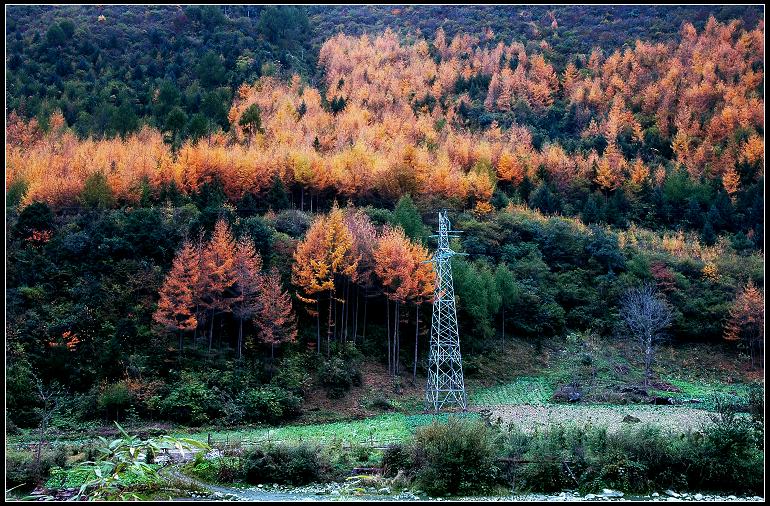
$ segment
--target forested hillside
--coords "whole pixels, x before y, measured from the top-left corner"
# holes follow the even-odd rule
[[[9,7],[8,16],[6,166],[8,420],[21,427],[35,427],[47,405],[42,390],[56,384],[70,393],[60,405],[57,423],[64,428],[100,419],[165,420],[183,424],[277,422],[299,415],[314,387],[337,399],[361,382],[363,363],[387,364],[390,377],[416,377],[425,371],[432,285],[431,255],[437,208],[449,208],[453,226],[464,231],[454,248],[469,255],[453,263],[460,331],[469,377],[482,376],[492,350],[515,346],[506,336],[534,343],[580,334],[611,340],[623,336],[619,302],[628,289],[650,282],[671,305],[669,334],[675,344],[689,342],[737,356],[746,373],[763,367],[764,27],[759,7],[484,8],[480,7],[214,7]]]

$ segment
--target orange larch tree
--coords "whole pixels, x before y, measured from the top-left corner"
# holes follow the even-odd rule
[[[764,335],[764,296],[763,291],[758,289],[750,279],[743,289],[737,295],[729,312],[729,318],[725,326],[724,339],[730,341],[743,341],[750,352],[752,367],[755,367],[755,356],[763,359]],[[762,360],[760,366],[764,365]]]
[[[304,238],[298,245],[293,255],[292,276],[292,283],[300,289],[304,294],[297,293],[297,297],[303,302],[314,305],[307,309],[308,313],[317,318],[317,329],[316,352],[320,354],[320,293],[333,288],[334,284],[329,273],[331,267],[325,262],[324,253],[325,229],[326,217],[322,215],[316,218],[308,230]]]
[[[262,281],[262,260],[252,240],[243,235],[237,242],[235,252],[234,264],[236,296],[232,308],[233,314],[239,319],[239,328],[237,346],[237,357],[241,359],[243,342],[243,326],[244,320],[248,320],[259,310],[260,294],[260,289]]]
[[[297,336],[296,321],[292,307],[290,295],[282,287],[280,275],[274,266],[270,272],[262,276],[257,309],[254,315],[254,320],[259,333],[259,340],[271,346],[271,378],[272,376],[275,347],[287,342],[294,342]]]
[[[320,352],[320,310],[318,297],[310,298],[311,296],[328,290],[329,300],[329,308],[327,334],[327,353],[329,355],[332,329],[335,325],[333,306],[337,284],[337,277],[353,278],[355,275],[359,259],[352,251],[353,237],[345,225],[343,213],[335,203],[328,216],[322,216],[316,219],[310,227],[304,240],[300,242],[294,255],[295,264],[292,269],[292,279],[294,284],[302,289],[308,297],[297,295],[303,302],[316,303],[318,326],[317,345]]]
[[[433,289],[431,264],[424,263],[429,257],[427,251],[421,246],[411,243],[400,227],[386,229],[378,239],[374,252],[375,266],[375,272],[381,281],[386,290],[386,302],[395,301],[395,317],[392,337],[388,328],[388,346],[389,370],[393,375],[399,372],[398,361],[400,346],[399,324],[400,320],[400,305],[410,300],[421,301],[429,297]],[[390,311],[388,307],[387,315],[388,327],[390,320]]]
[[[195,329],[198,323],[195,312],[196,298],[196,289],[199,283],[200,275],[200,267],[198,253],[194,247],[189,241],[185,241],[182,248],[175,257],[170,271],[166,277],[159,293],[160,297],[153,319],[168,331],[176,331],[179,335],[179,352],[181,356],[183,346],[183,332]]]
[[[216,223],[213,234],[203,251],[202,258],[202,306],[210,311],[209,318],[209,354],[211,350],[213,341],[213,325],[217,313],[230,312],[236,299],[233,289],[237,279],[235,268],[235,242],[226,219],[220,218]]]
[[[376,242],[377,234],[376,229],[366,213],[350,205],[345,209],[344,220],[345,224],[352,237],[352,256],[359,259],[352,281],[356,284],[356,292],[353,334],[354,342],[357,338],[358,326],[359,298],[359,288],[364,288],[364,309],[363,338],[365,338],[367,311],[367,301],[370,291],[374,285],[374,258],[373,253]]]

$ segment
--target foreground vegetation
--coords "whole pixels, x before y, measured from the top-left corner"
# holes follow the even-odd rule
[[[283,441],[244,446],[236,439],[217,453],[206,454],[206,444],[166,437],[141,441],[127,434],[111,443],[102,439],[99,459],[77,463],[71,461],[54,468],[45,486],[50,494],[72,486],[88,497],[147,497],[170,491],[173,474],[163,473],[148,455],[157,455],[164,442],[190,450],[199,447],[194,459],[182,467],[183,472],[203,482],[226,484],[281,484],[294,486],[343,480],[353,468],[382,467],[382,478],[367,477],[369,485],[388,484],[388,490],[420,490],[432,496],[505,494],[509,490],[516,492],[549,492],[570,489],[585,494],[608,488],[629,493],[644,493],[665,489],[761,495],[763,484],[763,404],[761,396],[742,406],[725,397],[718,397],[711,425],[699,431],[689,431],[679,435],[649,424],[630,425],[619,431],[608,432],[606,428],[581,424],[555,425],[527,434],[517,425],[504,426],[470,418],[452,416],[417,427],[414,434],[379,451],[363,443],[347,447],[308,436],[301,442]],[[23,477],[13,467],[11,485]],[[190,493],[178,488],[171,493]],[[141,450],[128,453],[129,446]]]

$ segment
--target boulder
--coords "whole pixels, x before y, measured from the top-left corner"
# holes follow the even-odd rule
[[[643,397],[648,397],[648,391],[642,387],[634,385],[628,385],[620,388],[620,393],[632,394]]]
[[[554,392],[553,396],[553,400],[559,402],[569,402],[571,403],[580,401],[581,397],[582,396],[578,386],[573,384],[565,385],[559,388]]]
[[[603,489],[601,496],[604,497],[610,498],[623,497],[624,493],[619,491],[615,491],[610,489]]]
[[[663,493],[670,497],[679,498],[680,496],[681,495],[671,490],[667,490]]]
[[[632,415],[629,414],[624,417],[622,421],[628,423],[638,423],[642,421],[638,418]]]

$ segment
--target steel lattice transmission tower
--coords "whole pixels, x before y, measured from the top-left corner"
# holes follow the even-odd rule
[[[464,410],[467,408],[467,397],[465,392],[452,276],[450,257],[459,254],[449,248],[449,238],[455,231],[451,230],[446,210],[440,210],[439,216],[438,247],[432,259],[436,276],[433,307],[427,384],[426,388],[425,409],[437,412],[446,404],[456,404]]]

